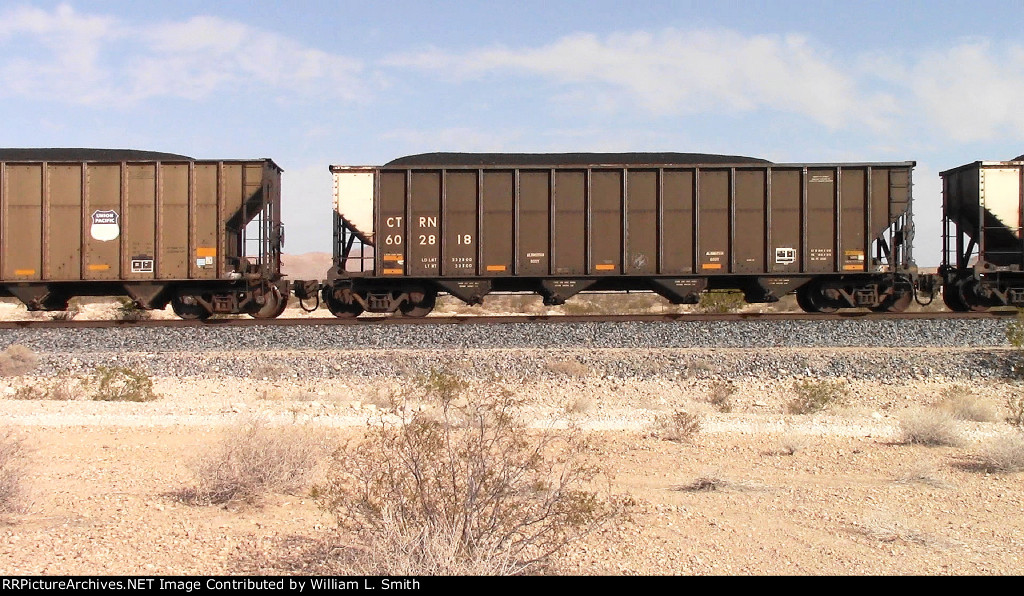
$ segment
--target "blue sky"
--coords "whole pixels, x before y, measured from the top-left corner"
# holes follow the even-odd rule
[[[548,2],[301,2],[217,1],[131,2],[95,0],[88,2],[0,2],[0,93],[2,144],[10,147],[61,146],[137,148],[181,153],[200,158],[272,158],[285,169],[287,252],[330,251],[330,164],[377,165],[406,154],[431,151],[679,151],[750,155],[781,162],[916,161],[917,263],[930,267],[939,261],[939,171],[977,160],[1009,159],[1024,152],[1024,36],[1024,2],[796,1]]]

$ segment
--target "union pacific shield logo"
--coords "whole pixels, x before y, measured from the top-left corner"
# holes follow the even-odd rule
[[[96,210],[92,215],[92,222],[90,232],[93,238],[100,241],[108,241],[116,239],[119,235],[120,230],[118,220],[119,218],[117,212],[113,210]]]

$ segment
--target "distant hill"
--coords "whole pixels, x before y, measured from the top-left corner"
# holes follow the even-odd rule
[[[327,272],[332,263],[332,253],[320,252],[313,252],[300,254],[282,254],[282,270],[289,280],[325,280]]]

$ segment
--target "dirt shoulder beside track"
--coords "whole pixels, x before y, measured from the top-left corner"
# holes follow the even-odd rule
[[[846,380],[844,403],[817,415],[784,414],[796,378],[735,380],[731,412],[721,412],[707,401],[722,384],[714,379],[608,379],[568,369],[560,380],[521,381],[510,387],[530,402],[522,416],[535,427],[574,425],[584,429],[614,479],[614,491],[633,496],[632,521],[610,526],[568,549],[557,562],[562,574],[1017,574],[1024,562],[1024,483],[1020,474],[990,474],[977,469],[977,457],[991,438],[1013,431],[1003,420],[1005,399],[1021,390],[1013,383],[989,380],[966,392],[998,412],[992,422],[956,422],[962,446],[928,447],[902,443],[900,419],[911,407],[938,405],[951,383],[939,379],[883,382]],[[317,573],[317,546],[334,525],[307,493],[270,496],[261,507],[184,505],[173,493],[195,483],[189,464],[195,455],[208,452],[243,420],[258,417],[273,425],[302,425],[343,438],[361,432],[367,419],[380,411],[391,384],[345,376],[315,383],[284,379],[259,380],[255,386],[238,378],[156,378],[157,401],[145,403],[33,400],[0,399],[1,416],[29,450],[26,470],[27,506],[23,512],[5,515],[0,530],[0,570],[5,574],[148,574]],[[702,428],[689,442],[677,443],[657,437],[656,421],[681,408],[699,414]]]

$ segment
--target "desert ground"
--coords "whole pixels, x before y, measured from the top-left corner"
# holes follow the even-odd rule
[[[935,369],[898,378],[859,378],[856,374],[828,379],[829,398],[819,412],[801,413],[793,405],[802,389],[820,381],[797,370],[736,377],[710,365],[686,371],[650,370],[638,377],[612,376],[585,362],[616,362],[632,357],[617,350],[582,349],[540,353],[461,350],[437,356],[440,363],[520,359],[543,362],[543,375],[495,381],[524,401],[516,416],[530,433],[576,433],[589,443],[588,460],[599,465],[607,482],[599,492],[625,503],[622,514],[576,538],[535,573],[578,575],[832,575],[837,574],[1016,575],[1024,563],[1024,479],[1019,464],[1023,433],[1010,423],[1022,395],[1020,380],[1003,376],[942,375],[943,364],[966,356],[977,348],[912,348]],[[332,452],[367,431],[367,423],[401,415],[386,398],[416,386],[413,374],[394,379],[342,369],[312,381],[293,365],[230,374],[204,364],[207,354],[164,353],[157,356],[194,362],[194,373],[152,377],[155,400],[142,402],[95,401],[76,376],[53,376],[76,355],[37,353],[38,366],[0,376],[1,439],[19,447],[14,459],[19,490],[0,517],[0,575],[129,575],[342,574],[358,572],[341,561],[337,553],[360,546],[359,538],[342,530],[324,506],[323,489],[332,472]],[[315,439],[316,464],[300,486],[212,505],[187,498],[202,481],[200,464],[238,440],[241,427],[255,422],[282,435],[297,432]],[[777,348],[772,358],[829,359],[833,351],[816,348]],[[116,316],[114,304],[83,303],[78,317]],[[400,362],[409,354],[377,346],[366,356]],[[714,360],[745,359],[751,351],[715,350]],[[695,425],[682,430],[671,421],[683,411]],[[1013,357],[1013,347],[985,348],[997,357]],[[130,347],[120,357],[154,358]],[[467,396],[489,381],[473,378]],[[12,304],[0,316],[24,316]],[[833,352],[847,359],[854,347]],[[1019,466],[995,466],[1008,458]],[[287,363],[303,360],[290,352]],[[308,316],[290,308],[288,316]]]
[[[986,452],[999,437],[1020,435],[1005,422],[1007,400],[1021,392],[1016,381],[987,381],[975,387],[934,378],[889,382],[844,380],[842,402],[815,414],[786,414],[796,378],[730,380],[728,413],[711,404],[724,385],[712,379],[602,379],[581,370],[563,369],[556,380],[519,381],[508,387],[527,400],[521,419],[537,432],[583,432],[595,458],[611,478],[610,493],[629,496],[628,514],[569,544],[543,572],[566,574],[1017,574],[1024,560],[1024,484],[1021,473],[988,469]],[[259,419],[273,429],[299,429],[334,447],[361,433],[388,407],[381,400],[394,383],[343,375],[315,385],[288,379],[218,378],[214,375],[155,379],[156,401],[137,403],[13,398],[13,387],[37,382],[32,376],[3,378],[7,396],[0,403],[8,432],[24,446],[24,488],[19,507],[4,514],[0,528],[0,573],[5,575],[70,574],[343,574],[324,544],[350,544],[315,497],[316,474],[305,486],[285,493],[268,493],[253,503],[193,504],[181,496],[198,482],[195,462],[234,440],[245,421]],[[965,396],[984,411],[983,421],[954,419],[955,444],[931,446],[908,442],[904,424],[915,407],[936,415]],[[673,441],[663,421],[681,408],[699,418],[699,430]]]

